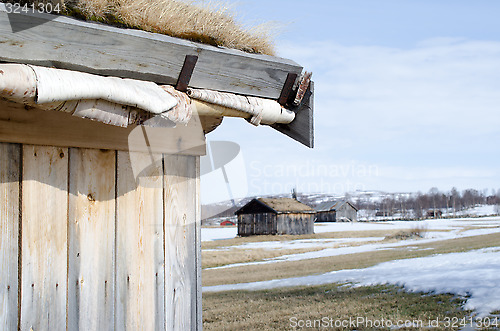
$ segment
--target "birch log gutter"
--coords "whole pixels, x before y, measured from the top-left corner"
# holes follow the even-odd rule
[[[270,125],[278,123],[287,124],[294,120],[294,113],[280,106],[276,101],[254,97],[247,97],[207,90],[190,89],[188,94],[177,91],[171,86],[160,86],[155,83],[114,77],[105,77],[73,71],[18,64],[2,64],[0,68],[0,97],[16,102],[46,110],[61,111],[71,113],[75,116],[96,120],[107,124],[125,127],[132,124],[143,124],[153,126],[167,127],[188,123],[193,113],[203,116],[219,117],[226,116],[248,118],[253,125],[266,124]]]

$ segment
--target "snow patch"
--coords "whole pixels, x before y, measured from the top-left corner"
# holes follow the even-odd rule
[[[212,241],[217,240],[232,239],[236,237],[237,235],[237,228],[231,227],[227,228],[202,228],[201,231],[201,240],[204,241]]]
[[[394,243],[381,242],[368,244],[357,246],[327,248],[321,250],[295,254],[289,254],[260,261],[239,263],[235,263],[213,268],[208,268],[205,270],[218,269],[223,269],[253,265],[260,265],[274,263],[297,261],[311,259],[369,252],[380,250],[405,249],[414,244],[422,244],[451,239],[476,236],[500,232],[500,227],[462,231],[463,228],[460,227],[455,230],[448,232],[434,232],[428,233],[425,239],[404,240]],[[251,243],[257,248],[260,243]],[[381,239],[374,236],[372,239]]]
[[[262,290],[282,287],[299,286],[309,286],[334,283],[350,282],[358,286],[368,286],[382,284],[391,284],[402,286],[409,291],[422,292],[449,293],[464,296],[469,296],[464,308],[474,310],[481,316],[486,315],[495,310],[500,310],[500,247],[494,247],[462,253],[453,253],[413,259],[397,260],[380,264],[366,269],[340,270],[318,275],[249,283],[204,287],[202,292],[215,292],[235,290]]]

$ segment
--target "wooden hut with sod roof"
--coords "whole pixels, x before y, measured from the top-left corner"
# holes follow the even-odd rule
[[[189,22],[180,21],[184,11],[166,6],[180,1],[113,1],[99,0],[58,2],[63,13],[79,17],[40,13],[31,6],[21,10],[12,1],[0,3],[0,330],[201,330],[200,157],[205,154],[205,135],[216,128],[225,116],[242,117],[254,125],[267,125],[311,147],[313,143],[312,124],[313,85],[308,74],[302,74],[303,68],[293,61],[257,53],[260,49],[242,34],[235,39],[248,40],[241,45],[226,41],[216,33],[228,30],[231,20],[217,23],[220,13],[211,13],[192,4],[183,4],[216,27],[212,36],[196,25],[189,31],[163,29],[167,11],[177,12],[178,27],[187,28]],[[175,37],[182,37],[213,43],[208,45]],[[80,18],[96,20],[101,23],[85,21]]]
[[[349,202],[344,200],[340,200],[336,201],[329,201],[322,203],[314,208],[316,211],[316,222],[320,223],[323,222],[357,222],[358,220],[357,213],[358,209]]]
[[[315,211],[310,207],[292,198],[261,198],[252,200],[234,213],[238,216],[238,236],[264,235],[293,235],[314,234],[314,221]]]

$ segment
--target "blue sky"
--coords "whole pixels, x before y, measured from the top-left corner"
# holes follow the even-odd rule
[[[496,1],[308,1],[258,1],[235,1],[240,20],[249,24],[264,21],[275,21],[283,27],[276,39],[278,55],[294,60],[313,73],[316,86],[315,113],[316,149],[310,150],[267,127],[256,128],[239,119],[225,119],[223,125],[208,136],[208,140],[230,140],[241,145],[240,159],[230,172],[236,185],[232,190],[241,195],[259,195],[289,192],[294,186],[301,192],[342,193],[355,190],[410,191],[426,191],[433,186],[445,191],[453,188],[500,189],[500,20],[496,17],[500,11],[500,2]],[[219,196],[211,191],[210,197],[222,200],[224,193]]]

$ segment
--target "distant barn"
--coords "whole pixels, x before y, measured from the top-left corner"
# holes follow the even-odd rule
[[[357,208],[353,206],[350,202],[346,201],[329,201],[319,205],[315,208],[316,212],[316,222],[357,222]]]
[[[238,216],[238,236],[265,235],[282,235],[287,234],[291,235],[314,234],[314,227],[315,211],[310,207],[294,199],[286,198],[270,199],[261,198],[254,199],[234,213]]]

